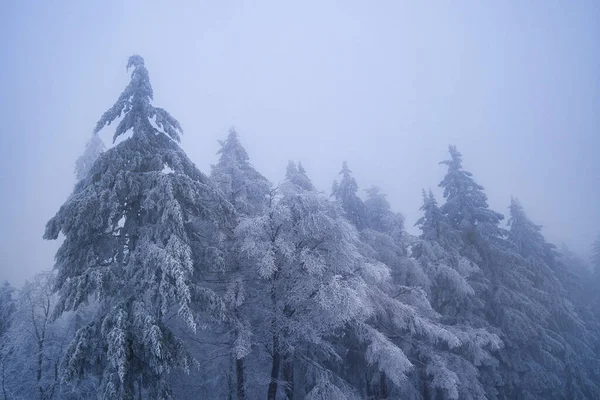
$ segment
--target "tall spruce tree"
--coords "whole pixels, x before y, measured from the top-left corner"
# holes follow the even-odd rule
[[[386,332],[411,360],[412,368],[407,374],[411,381],[401,390],[394,386],[385,384],[385,375],[374,374],[375,379],[370,380],[370,391],[372,395],[383,397],[390,395],[408,399],[431,398],[441,397],[446,398],[477,399],[484,395],[485,387],[479,380],[479,372],[476,366],[494,364],[489,351],[499,348],[499,338],[484,329],[472,328],[458,321],[456,317],[448,319],[436,306],[443,301],[448,302],[454,299],[458,303],[474,294],[465,277],[448,265],[437,258],[424,262],[426,252],[429,256],[435,245],[440,254],[445,254],[439,245],[432,242],[414,238],[402,231],[401,225],[392,223],[400,218],[390,210],[390,205],[379,190],[370,190],[367,204],[370,228],[361,231],[361,239],[370,249],[369,255],[386,264],[392,272],[392,284],[381,289],[401,303],[414,309],[420,317],[428,321],[429,326],[445,333],[445,339],[435,339],[420,332],[408,331],[390,321],[383,315],[377,315],[373,325]],[[395,315],[397,311],[389,310],[389,315]],[[440,296],[431,297],[434,293]]]
[[[216,165],[212,166],[211,178],[240,215],[248,216],[258,214],[262,212],[266,206],[271,185],[267,179],[254,169],[250,162],[250,159],[245,149],[240,142],[238,132],[233,128],[231,128],[226,139],[220,142],[221,147],[218,152],[219,159]]]
[[[361,250],[364,255],[385,264],[391,272],[391,279],[377,284],[373,284],[373,303],[378,305],[377,310],[369,322],[370,326],[393,342],[411,362],[400,376],[397,370],[389,377],[390,370],[374,367],[366,361],[367,352],[351,329],[344,337],[347,348],[361,350],[347,353],[345,375],[352,381],[357,381],[357,377],[364,376],[364,388],[361,392],[367,398],[396,398],[415,399],[435,397],[477,399],[484,395],[485,389],[478,379],[478,371],[475,365],[494,364],[489,351],[498,348],[500,344],[499,338],[483,329],[469,328],[452,321],[454,325],[443,324],[443,317],[433,310],[425,292],[430,291],[433,274],[409,256],[408,248],[415,240],[403,231],[402,216],[393,212],[384,194],[378,188],[370,188],[365,204],[368,227],[360,231]],[[449,290],[448,296],[457,296]]]
[[[232,369],[222,365],[212,372],[212,376],[205,382],[215,382],[215,386],[210,389],[207,393],[214,395],[225,386],[214,376],[224,373],[235,375],[235,391],[238,400],[246,398],[247,374],[245,361],[251,350],[252,344],[250,340],[251,329],[249,325],[250,321],[242,311],[246,307],[245,302],[246,284],[245,280],[248,276],[248,272],[240,256],[240,246],[232,236],[227,242],[226,262],[227,266],[225,273],[219,277],[225,293],[224,298],[228,313],[227,324],[231,329],[217,337],[212,338],[211,342],[223,343],[224,337],[228,337],[227,346],[234,364]],[[220,141],[221,147],[218,152],[219,158],[217,164],[212,167],[211,178],[236,210],[239,217],[238,223],[246,219],[264,215],[268,207],[269,197],[271,190],[271,183],[251,165],[249,156],[240,141],[238,133],[233,127],[229,132],[226,140]],[[223,352],[222,348],[218,348],[218,352]]]
[[[295,163],[289,163],[286,180],[272,199],[266,215],[244,220],[236,230],[247,265],[253,267],[247,271],[254,280],[252,286],[248,287],[245,314],[250,316],[253,336],[259,350],[267,348],[270,374],[266,397],[271,399],[295,396],[315,399],[336,398],[353,398],[362,388],[363,379],[350,381],[340,362],[351,351],[359,351],[363,366],[370,366],[385,373],[389,380],[399,387],[408,380],[405,373],[412,365],[401,349],[369,322],[370,318],[379,312],[391,317],[391,323],[406,331],[417,330],[418,334],[442,340],[446,332],[429,323],[414,309],[394,299],[381,289],[380,285],[390,284],[390,273],[387,267],[363,254],[356,230],[343,216],[339,208],[314,190],[307,190],[307,175],[299,170]],[[303,178],[296,183],[297,174],[303,174]],[[357,347],[347,347],[351,342]]]
[[[106,148],[102,140],[96,132],[94,132],[91,138],[86,144],[84,152],[77,160],[75,164],[75,174],[78,181],[84,178],[87,174],[96,160],[106,149]]]
[[[180,125],[166,110],[152,106],[153,92],[143,58],[137,55],[128,58],[127,69],[132,68],[131,80],[115,103],[96,124],[96,133],[120,117],[113,139],[131,131],[131,136],[101,155],[84,178],[77,183],[73,193],[46,226],[45,239],[56,239],[61,232],[65,239],[56,255],[56,287],[59,293],[57,313],[79,308],[92,294],[99,299],[100,310],[90,323],[80,329],[66,352],[63,371],[64,378],[69,381],[88,373],[96,373],[102,378],[98,397],[106,399],[131,399],[145,392],[152,398],[163,399],[172,398],[167,376],[174,368],[189,369],[194,363],[182,340],[171,330],[170,318],[177,314],[192,332],[200,326],[202,316],[221,317],[222,305],[215,294],[202,285],[203,272],[222,262],[221,249],[202,235],[208,231],[216,238],[235,213],[231,206],[187,157],[178,144],[182,130]]]
[[[296,164],[295,162],[289,160],[286,170],[286,180],[296,185],[304,190],[311,191],[316,190],[310,179],[307,175],[305,170],[301,163]]]
[[[594,398],[600,396],[599,387],[595,382],[598,378],[594,365],[596,356],[593,349],[594,335],[589,331],[590,323],[586,324],[579,316],[576,308],[570,301],[564,283],[569,283],[572,278],[563,264],[558,261],[554,245],[547,242],[541,232],[541,226],[534,224],[527,216],[520,202],[513,198],[510,205],[509,232],[509,239],[523,259],[524,264],[530,276],[532,289],[527,296],[544,308],[549,315],[538,328],[542,333],[542,340],[538,343],[547,354],[545,360],[549,360],[551,355],[559,360],[563,370],[558,373],[563,382],[564,394],[567,398]],[[554,349],[547,345],[548,338],[560,342],[562,348]]]
[[[473,181],[472,174],[462,169],[462,156],[453,145],[449,147],[451,159],[443,162],[449,169],[440,185],[444,190],[446,201],[441,210],[461,239],[457,252],[481,269],[483,279],[472,285],[476,293],[485,303],[481,315],[501,337],[505,345],[497,354],[502,382],[495,382],[497,392],[487,391],[490,398],[528,398],[532,399],[578,397],[583,395],[579,384],[566,381],[574,376],[568,373],[570,362],[565,355],[567,340],[561,336],[561,330],[552,324],[551,320],[559,309],[568,310],[568,304],[554,304],[549,298],[563,295],[556,281],[555,270],[549,268],[545,259],[533,258],[529,253],[539,252],[549,247],[540,242],[539,229],[518,215],[518,207],[514,207],[515,214],[509,223],[515,227],[512,235],[498,225],[504,216],[488,208],[487,199],[482,186]],[[561,317],[573,312],[567,311],[560,313]],[[579,323],[575,315],[570,322]]]
[[[505,217],[501,214],[489,209],[486,196],[483,187],[475,182],[470,172],[464,170],[462,166],[462,155],[455,146],[449,146],[450,159],[440,163],[447,165],[447,172],[439,186],[444,190],[443,194],[446,201],[441,208],[441,212],[447,219],[452,227],[462,234],[464,242],[479,248],[482,253],[486,251],[480,246],[493,246],[498,244],[496,239],[504,237],[507,233],[498,225]]]
[[[429,297],[435,310],[441,313],[449,324],[466,323],[472,326],[483,327],[487,325],[477,316],[483,305],[477,297],[471,283],[472,278],[481,272],[476,265],[460,254],[458,232],[450,226],[448,219],[442,213],[432,192],[423,192],[423,204],[421,208],[423,215],[415,224],[421,231],[420,239],[412,248],[412,254],[429,277],[431,281],[428,290]]]
[[[403,231],[404,225],[404,218],[401,214],[393,212],[385,194],[380,188],[373,186],[366,190],[367,198],[364,203],[366,211],[368,226],[377,231],[393,234],[399,234]]]
[[[517,252],[512,249],[506,239],[508,232],[499,226],[499,222],[503,219],[502,215],[489,209],[483,187],[475,182],[470,172],[463,170],[462,163],[462,156],[454,146],[449,146],[450,159],[442,162],[448,167],[447,172],[440,185],[444,190],[445,203],[441,208],[442,213],[459,235],[458,254],[464,257],[481,271],[481,278],[470,281],[477,295],[485,304],[479,314],[484,321],[492,326],[504,342],[504,348],[497,355],[500,365],[501,383],[493,377],[488,377],[498,391],[487,390],[490,398],[520,398],[535,397],[552,381],[555,385],[559,380],[557,372],[560,368],[549,371],[535,359],[534,354],[538,348],[539,332],[538,327],[547,315],[543,307],[537,302],[529,298],[529,292],[532,288],[529,274]],[[522,380],[527,374],[531,384],[526,386]]]
[[[346,162],[343,162],[342,169],[339,174],[341,175],[339,182],[335,181],[332,188],[332,195],[341,205],[345,213],[346,217],[359,231],[367,227],[367,212],[364,204],[358,195],[358,186]]]

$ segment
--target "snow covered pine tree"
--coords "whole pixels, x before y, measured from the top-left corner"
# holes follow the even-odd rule
[[[474,310],[480,319],[484,318],[494,332],[500,335],[505,346],[496,353],[499,364],[500,382],[494,376],[482,377],[489,385],[486,395],[490,398],[559,399],[566,398],[581,398],[597,390],[586,374],[582,359],[571,354],[571,348],[585,349],[585,331],[572,305],[564,297],[564,290],[556,275],[557,270],[547,266],[550,259],[547,245],[539,232],[540,228],[529,221],[518,204],[514,201],[511,209],[510,232],[499,226],[503,216],[489,208],[483,187],[475,182],[471,173],[462,168],[462,156],[455,146],[449,146],[450,159],[441,163],[448,165],[448,171],[440,185],[444,190],[445,203],[440,210],[452,229],[458,233],[457,251],[459,255],[467,259],[481,270],[480,277],[470,281],[478,297],[484,300],[483,308]],[[574,374],[573,364],[579,364],[582,373]]]
[[[105,151],[105,146],[102,140],[99,136],[97,132],[93,132],[91,139],[86,143],[85,150],[83,154],[77,159],[75,166],[75,174],[78,181],[85,178],[85,177],[94,163],[101,153]]]
[[[246,362],[252,350],[251,331],[249,325],[249,310],[247,291],[248,268],[240,259],[239,242],[233,236],[225,242],[225,266],[210,276],[210,286],[215,292],[223,293],[227,316],[226,324],[212,324],[198,337],[188,341],[195,356],[205,367],[187,377],[179,373],[176,393],[179,398],[195,397],[220,399],[235,398],[239,400],[255,398],[261,394],[256,384],[256,376],[260,375],[261,367],[250,358],[250,366]],[[219,141],[218,161],[212,168],[210,177],[222,194],[236,209],[239,222],[245,219],[265,214],[272,185],[267,179],[254,169],[235,129],[231,128],[225,140]]]
[[[348,167],[347,162],[344,161],[340,173],[341,177],[340,182],[334,181],[332,188],[332,195],[341,205],[345,213],[345,217],[360,231],[367,227],[367,211],[364,204],[357,194],[358,186],[352,174],[352,172]]]
[[[56,255],[57,287],[59,296],[56,313],[79,308],[93,294],[99,299],[100,310],[90,323],[80,329],[66,352],[62,373],[67,382],[87,373],[97,373],[102,381],[97,397],[105,399],[131,399],[145,392],[152,399],[167,399],[172,397],[167,377],[172,368],[188,369],[195,361],[171,327],[171,316],[178,315],[192,332],[198,328],[201,316],[207,313],[218,317],[223,307],[217,296],[202,285],[202,270],[208,268],[207,262],[218,262],[220,250],[197,234],[198,227],[212,227],[215,236],[219,236],[220,229],[227,226],[235,212],[230,204],[219,195],[206,176],[197,170],[178,144],[182,130],[179,123],[166,110],[152,106],[153,92],[143,58],[136,54],[128,59],[127,68],[132,68],[131,80],[115,103],[102,117],[95,128],[95,133],[122,116],[114,134],[113,140],[131,130],[131,136],[101,155],[84,178],[77,183],[72,194],[46,226],[45,239],[56,239],[62,231],[65,239]]]

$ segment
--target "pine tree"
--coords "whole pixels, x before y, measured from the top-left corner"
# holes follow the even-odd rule
[[[549,299],[563,295],[555,275],[555,269],[548,267],[551,247],[541,241],[538,227],[528,221],[515,202],[510,223],[513,228],[512,235],[498,225],[504,216],[489,209],[483,188],[473,180],[472,174],[462,169],[462,157],[454,146],[450,146],[451,159],[444,162],[449,169],[440,186],[444,188],[445,203],[441,208],[442,213],[459,234],[458,254],[477,266],[482,273],[481,280],[471,281],[476,293],[485,303],[480,315],[500,334],[505,346],[497,353],[503,384],[496,383],[498,394],[488,391],[490,397],[546,399],[583,395],[579,383],[583,380],[576,378],[564,385],[564,378],[574,378],[571,367],[572,357],[565,353],[565,346],[574,343],[563,336],[564,330],[548,322],[554,317],[579,325],[578,317],[568,317],[576,313],[568,311],[569,304],[554,303]],[[583,349],[586,345],[579,343],[576,348]],[[493,383],[495,378],[483,378]]]
[[[345,213],[346,217],[359,231],[367,227],[367,214],[365,206],[363,202],[357,195],[358,190],[358,186],[346,162],[344,162],[340,172],[341,178],[339,182],[335,181],[332,190],[332,196],[339,202]]]
[[[249,156],[240,141],[237,132],[231,128],[226,140],[220,142],[222,148],[218,151],[219,161],[212,168],[211,178],[237,211],[240,220],[263,215],[267,208],[271,189],[271,183],[251,165]],[[220,276],[224,284],[225,294],[224,298],[228,313],[228,326],[232,327],[228,345],[232,356],[234,367],[230,368],[223,366],[219,369],[229,372],[229,368],[235,370],[235,390],[238,400],[246,399],[246,371],[245,360],[250,352],[251,344],[249,340],[250,331],[247,318],[241,311],[244,304],[246,291],[244,279],[246,275],[244,264],[240,259],[240,251],[238,243],[234,240],[228,240],[226,261],[228,265],[226,269],[227,273]],[[211,380],[218,382],[214,375],[221,371],[215,371]],[[222,338],[215,337],[213,341],[217,342],[222,341]],[[211,393],[215,393],[218,388],[214,388]]]
[[[305,178],[296,183],[297,174],[303,174],[294,163],[290,163],[286,180],[272,199],[270,208],[264,216],[243,220],[236,230],[247,265],[252,265],[249,277],[255,278],[252,286],[248,287],[245,314],[251,316],[252,334],[257,343],[256,349],[269,348],[269,375],[268,399],[275,399],[284,394],[319,398],[325,393],[352,396],[353,388],[345,381],[339,360],[347,349],[339,338],[343,332],[351,332],[364,349],[368,363],[385,370],[398,385],[410,364],[403,353],[391,341],[368,324],[367,319],[374,313],[375,301],[386,298],[395,305],[394,300],[384,296],[377,285],[390,277],[386,266],[367,258],[359,251],[360,243],[355,229],[341,214],[339,208],[314,190],[307,190]],[[413,309],[401,307],[400,312],[411,314]],[[281,389],[282,378],[285,383]]]
[[[592,252],[592,259],[591,257],[593,271],[596,275],[600,276],[600,234],[598,234],[596,239],[593,245]]]
[[[423,212],[423,216],[419,218],[415,224],[422,232],[420,237],[425,240],[435,241],[447,247],[456,245],[457,241],[456,236],[458,232],[451,227],[448,220],[442,212],[434,195],[430,189],[428,192],[422,191],[423,204],[419,210]]]
[[[106,149],[104,144],[102,140],[97,133],[93,133],[92,137],[86,144],[85,150],[83,154],[77,159],[75,166],[75,172],[77,181],[82,180],[87,174],[96,160]]]
[[[12,317],[15,310],[15,301],[13,295],[15,290],[13,286],[6,280],[0,288],[0,339],[10,326],[12,321]]]
[[[315,188],[307,174],[301,163],[296,164],[295,162],[289,161],[286,171],[286,180],[296,185],[302,189],[307,191],[311,191],[315,190]]]
[[[249,156],[239,140],[239,136],[235,129],[231,128],[226,140],[220,142],[221,146],[218,152],[219,160],[217,164],[212,167],[211,178],[240,215],[255,215],[263,211],[267,201],[271,185],[267,179],[254,169],[249,160]]]
[[[474,296],[475,292],[470,282],[472,276],[480,272],[476,265],[460,255],[459,242],[457,238],[458,234],[450,225],[447,219],[442,213],[432,192],[423,192],[423,204],[421,208],[423,215],[415,224],[421,231],[420,240],[412,247],[412,254],[428,276],[431,281],[428,291],[433,307],[450,321],[468,321],[470,325],[479,326],[486,326],[482,321],[474,322],[475,314],[484,305]]]
[[[386,194],[382,192],[380,188],[374,186],[366,190],[367,194],[367,199],[364,203],[366,211],[368,226],[377,231],[393,234],[397,234],[403,231],[404,224],[404,219],[402,215],[391,211],[391,207],[386,197]]]
[[[506,233],[498,225],[504,218],[502,214],[493,211],[488,208],[487,197],[484,192],[483,187],[475,182],[471,173],[462,169],[462,155],[453,145],[449,146],[450,159],[440,163],[447,165],[447,173],[439,186],[444,189],[443,195],[446,200],[441,209],[442,214],[446,217],[452,227],[463,233],[466,242],[481,245],[486,244],[491,245],[495,238],[503,237]]]
[[[421,344],[410,349],[411,353],[421,363],[414,373],[420,395],[426,398],[440,394],[445,398],[478,399],[493,391],[489,382],[482,378],[482,371],[493,378],[497,377],[496,367],[497,363],[490,352],[499,350],[501,343],[499,337],[491,332],[479,313],[483,305],[476,295],[471,283],[472,277],[481,271],[468,260],[459,254],[457,234],[439,208],[432,192],[423,192],[423,216],[414,224],[421,229],[421,236],[410,243],[411,257],[408,261],[418,265],[426,276],[424,288],[433,309],[439,314],[439,322],[450,332],[460,340],[460,346],[449,349],[430,344]]]
[[[511,199],[509,224],[510,228],[509,239],[523,259],[524,264],[530,276],[532,289],[527,294],[530,299],[543,307],[550,317],[538,327],[541,333],[540,345],[547,354],[559,359],[564,368],[563,374],[566,378],[565,393],[568,398],[597,397],[599,386],[593,383],[595,372],[589,367],[595,362],[592,342],[593,336],[579,316],[574,306],[569,300],[563,283],[568,283],[571,279],[564,265],[558,261],[554,245],[547,243],[541,232],[541,226],[534,224],[527,216],[520,202],[515,198]],[[550,340],[559,341],[564,348],[560,350],[544,348]]]
[[[11,353],[6,348],[6,334],[11,326],[13,321],[13,317],[16,310],[14,295],[15,290],[9,282],[6,281],[0,288],[0,375],[0,382],[2,393],[4,399],[8,399],[7,386],[7,369],[10,367],[7,356]]]
[[[56,314],[79,308],[92,294],[100,300],[100,312],[90,323],[80,329],[66,352],[63,373],[67,381],[94,371],[101,376],[100,398],[132,399],[136,392],[140,397],[143,389],[152,398],[171,398],[171,391],[166,377],[173,368],[189,369],[195,362],[172,327],[171,316],[178,315],[191,331],[196,331],[204,315],[221,317],[222,305],[217,296],[202,285],[202,274],[214,265],[223,265],[218,239],[234,213],[230,204],[220,196],[207,177],[197,170],[177,143],[182,131],[178,122],[166,111],[151,104],[153,92],[143,57],[131,56],[126,67],[132,69],[131,80],[115,103],[100,119],[95,129],[96,133],[122,115],[112,140],[131,130],[131,136],[102,154],[93,165],[86,177],[77,183],[73,193],[46,226],[45,239],[56,239],[61,231],[65,239],[56,255],[57,287],[59,293]]]

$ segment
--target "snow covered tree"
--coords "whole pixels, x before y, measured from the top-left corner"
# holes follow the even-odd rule
[[[545,258],[553,254],[552,249],[556,247],[546,242],[541,232],[542,227],[533,223],[527,216],[519,200],[515,198],[511,198],[511,202],[509,207],[510,213],[508,224],[510,228],[508,238],[516,247],[517,251],[524,257],[532,257]]]
[[[203,272],[222,266],[220,240],[222,229],[228,225],[235,212],[204,174],[198,171],[177,143],[182,131],[180,124],[166,111],[151,104],[153,92],[143,58],[137,55],[129,58],[127,67],[132,69],[131,80],[115,103],[101,118],[94,129],[96,133],[120,117],[113,140],[131,130],[131,136],[105,152],[97,159],[86,176],[76,184],[74,192],[46,226],[45,239],[56,239],[61,231],[65,239],[56,255],[56,285],[59,295],[56,313],[77,309],[92,296],[97,296],[101,310],[91,322],[80,329],[65,355],[63,376],[68,382],[87,373],[98,373],[102,380],[97,397],[130,399],[145,392],[153,399],[171,398],[167,375],[175,368],[187,370],[195,363],[181,340],[172,329],[171,317],[177,315],[193,333],[207,317],[221,318],[222,304],[216,295],[202,284]]]
[[[104,144],[102,140],[96,132],[94,132],[90,140],[86,144],[85,150],[83,154],[78,158],[75,164],[75,173],[77,181],[82,180],[87,174],[96,160],[106,149]]]
[[[600,275],[600,234],[598,234],[596,239],[593,245],[592,252],[592,259],[591,257],[593,272],[594,270],[595,274]]]
[[[446,239],[451,243],[441,243],[445,248],[455,250],[459,255],[464,257],[484,274],[485,278],[472,280],[471,284],[476,286],[474,290],[487,293],[489,280],[499,276],[502,271],[500,265],[516,255],[509,249],[506,239],[507,231],[498,225],[505,216],[489,209],[486,196],[482,186],[475,182],[471,173],[462,169],[462,156],[455,146],[449,146],[450,159],[441,163],[447,165],[447,172],[439,186],[444,189],[445,202],[440,208],[441,213],[452,231],[447,230]]]
[[[332,188],[332,195],[341,205],[346,217],[359,231],[367,227],[367,212],[364,204],[357,194],[358,190],[358,186],[346,162],[344,162],[340,173],[341,177],[339,183],[335,181]]]
[[[591,262],[592,266],[591,277],[589,276],[582,260],[578,259],[574,254],[567,252],[563,252],[563,263],[569,265],[573,271],[573,274],[577,277],[575,287],[570,290],[571,295],[576,297],[579,305],[587,305],[586,309],[591,308],[587,320],[594,326],[594,330],[598,339],[596,344],[597,352],[600,352],[600,233],[596,239],[592,246],[592,253]],[[588,290],[580,290],[585,287]]]
[[[410,363],[400,349],[367,322],[377,307],[389,307],[393,302],[403,314],[396,316],[401,319],[415,314],[410,307],[403,308],[382,292],[377,286],[390,278],[389,271],[384,265],[366,257],[359,250],[360,243],[355,229],[341,214],[339,208],[314,190],[307,190],[304,179],[295,184],[295,173],[301,173],[292,162],[288,169],[288,178],[271,200],[268,212],[264,215],[244,220],[236,230],[247,265],[252,266],[247,279],[254,283],[248,287],[245,313],[251,316],[252,333],[258,349],[267,348],[270,361],[267,392],[269,400],[292,395],[309,398],[322,398],[323,394],[350,397],[354,396],[355,389],[345,381],[340,361],[348,349],[340,338],[349,331],[364,348],[366,362],[385,371],[395,383],[400,384],[405,376],[403,372],[410,368]],[[375,300],[388,303],[375,306]]]
[[[471,173],[462,169],[462,154],[451,144],[449,151],[451,158],[440,163],[447,165],[447,172],[439,186],[444,190],[443,195],[446,200],[440,209],[452,227],[462,234],[465,243],[478,247],[482,250],[481,246],[494,246],[497,238],[505,237],[506,233],[498,224],[504,219],[503,215],[489,209],[486,196],[481,185],[477,184],[472,177]],[[472,257],[477,257],[475,253],[471,253]]]
[[[4,363],[3,378],[3,390],[5,398],[21,398],[52,399],[60,396],[61,390],[58,372],[60,363],[69,340],[73,337],[73,332],[68,323],[68,317],[52,322],[52,314],[56,298],[53,293],[52,286],[52,274],[44,272],[36,275],[33,279],[27,281],[19,292],[15,302],[15,309],[13,322],[3,338],[2,359]]]
[[[489,397],[528,398],[548,398],[564,396],[564,388],[561,382],[564,366],[561,362],[556,339],[551,331],[547,330],[545,321],[551,315],[546,304],[540,299],[543,295],[535,285],[535,277],[526,261],[513,244],[508,239],[509,233],[498,225],[504,216],[489,209],[483,187],[474,181],[470,173],[462,169],[462,156],[453,145],[449,147],[451,159],[444,162],[448,167],[448,171],[440,185],[444,190],[445,203],[441,208],[442,213],[459,234],[458,254],[466,259],[480,270],[482,275],[470,281],[476,295],[485,303],[479,314],[500,336],[505,345],[497,354],[502,382],[495,382],[497,378],[489,377],[489,381],[494,382],[498,393],[487,392]],[[532,295],[539,292],[540,297]]]
[[[11,326],[13,321],[13,317],[16,310],[15,300],[13,296],[15,290],[10,283],[6,281],[0,288],[0,374],[2,395],[5,400],[8,398],[6,383],[7,356],[6,345],[7,340],[6,335],[7,332]]]
[[[389,229],[390,224],[383,221],[393,221],[398,216],[392,212],[382,193],[378,190],[371,190],[366,204],[370,214],[369,227],[361,232],[361,240],[369,247],[364,248],[365,254],[387,265],[391,272],[391,283],[380,287],[381,291],[394,301],[385,300],[391,308],[373,318],[373,326],[384,332],[398,345],[411,361],[412,367],[406,374],[411,384],[405,384],[402,391],[386,383],[387,375],[374,373],[367,381],[370,394],[374,396],[399,396],[406,399],[433,398],[439,396],[446,398],[477,399],[483,396],[486,388],[479,381],[479,372],[476,366],[489,365],[495,363],[489,352],[498,348],[500,344],[499,338],[484,329],[467,327],[455,316],[451,318],[439,313],[435,305],[446,302],[456,306],[464,298],[474,298],[473,290],[466,280],[468,269],[462,275],[447,263],[446,254],[438,243],[414,238],[402,231],[397,224],[395,229]],[[428,327],[422,331],[409,329],[388,318],[393,315],[405,313],[412,309],[412,317]],[[430,220],[433,226],[442,224]],[[427,256],[431,256],[429,262],[424,262]],[[433,255],[434,250],[440,253]]]
[[[561,343],[562,349],[555,351],[554,357],[558,358],[564,369],[562,373],[566,380],[565,395],[569,398],[597,397],[599,387],[594,382],[596,372],[589,368],[594,362],[594,356],[592,341],[593,335],[588,330],[585,323],[579,317],[574,306],[569,300],[562,282],[569,282],[568,272],[563,264],[558,261],[554,245],[547,243],[541,232],[541,226],[534,224],[527,216],[518,199],[511,199],[509,224],[510,228],[509,239],[523,259],[524,263],[530,275],[532,289],[526,293],[531,301],[536,302],[545,309],[549,316],[537,329],[541,331],[542,338],[549,342],[548,337]],[[542,346],[546,344],[543,340],[539,342]],[[549,354],[553,354],[550,350],[544,349]]]
[[[423,199],[423,204],[421,208],[423,215],[415,224],[421,231],[420,240],[412,247],[412,254],[417,260],[431,280],[431,285],[428,289],[429,297],[435,310],[439,312],[444,316],[446,321],[452,324],[463,323],[479,328],[486,328],[487,324],[481,314],[484,305],[475,293],[475,287],[481,287],[483,280],[480,269],[473,261],[461,254],[464,246],[461,237],[461,231],[452,225],[451,221],[438,205],[434,195],[431,191],[422,193]]]
[[[289,161],[286,171],[286,180],[296,185],[304,190],[311,191],[316,189],[307,175],[305,170],[301,163],[296,164],[295,162]]]
[[[236,210],[241,220],[262,215],[267,210],[271,186],[270,182],[251,165],[249,156],[240,141],[237,132],[232,128],[229,133],[226,140],[220,142],[221,147],[218,152],[219,160],[212,168],[211,178]],[[244,266],[239,257],[240,251],[238,243],[234,240],[227,240],[226,262],[227,266],[225,273],[215,278],[215,286],[219,286],[219,290],[225,292],[224,298],[228,313],[227,323],[232,329],[224,334],[204,341],[210,343],[228,343],[220,346],[210,346],[210,350],[203,348],[203,352],[212,351],[219,354],[230,351],[233,359],[235,380],[235,390],[238,400],[246,398],[245,358],[249,352],[248,335],[249,330],[246,316],[240,312],[240,308],[244,302],[245,284],[243,280],[245,273]],[[228,380],[231,373],[229,366],[223,365],[215,374],[225,373]],[[208,381],[220,382],[214,375]],[[211,393],[215,393],[218,388],[213,388]],[[229,338],[224,341],[224,336]],[[229,349],[223,349],[224,345]],[[221,389],[225,386],[221,384]]]
[[[442,213],[432,192],[423,192],[423,204],[421,208],[423,215],[415,224],[422,232],[420,240],[416,242],[412,248],[412,254],[421,266],[430,279],[430,285],[427,289],[433,308],[454,324],[458,322],[468,322],[471,326],[485,327],[484,321],[475,321],[477,311],[484,306],[476,296],[469,279],[481,272],[478,267],[460,254],[458,234],[450,225],[447,219]]]
[[[3,285],[0,288],[0,339],[11,325],[12,319],[15,309],[15,301],[13,295],[15,290],[9,282],[5,281]]]
[[[212,167],[211,178],[217,186],[224,194],[227,199],[235,208],[238,213],[242,215],[255,215],[263,211],[266,205],[271,185],[267,179],[254,169],[249,160],[249,156],[239,140],[239,136],[235,129],[231,128],[226,140],[220,142],[221,146],[218,152],[219,160],[217,164]]]
[[[391,210],[391,207],[386,197],[386,194],[382,192],[380,188],[374,186],[366,190],[367,194],[367,199],[364,203],[366,211],[368,226],[377,231],[393,234],[399,234],[404,229],[404,219],[401,214],[395,213]]]
[[[580,383],[588,378],[577,378],[571,373],[573,357],[567,356],[569,346],[578,343],[574,348],[585,349],[585,342],[572,340],[568,328],[557,326],[563,323],[572,325],[570,329],[581,333],[579,320],[569,303],[561,300],[564,293],[555,274],[557,269],[549,266],[551,247],[544,242],[538,228],[525,218],[517,202],[513,203],[510,223],[512,234],[498,226],[504,216],[489,209],[483,188],[473,180],[472,174],[462,169],[462,156],[453,145],[449,147],[451,159],[444,162],[449,170],[440,185],[444,190],[446,202],[440,209],[452,228],[458,232],[460,240],[456,248],[458,255],[465,258],[482,272],[481,278],[469,281],[476,294],[485,303],[479,314],[501,337],[505,345],[497,354],[502,382],[495,382],[497,393],[488,390],[488,396],[495,398],[530,398],[534,399],[571,397],[576,398],[585,393]],[[575,380],[565,385],[566,378]],[[487,380],[494,382],[495,378]]]
[[[424,215],[418,219],[414,226],[418,227],[421,231],[421,239],[439,243],[446,248],[456,247],[458,244],[458,232],[451,226],[449,221],[442,212],[434,195],[430,189],[427,193],[423,189],[422,193],[423,203],[420,209]]]

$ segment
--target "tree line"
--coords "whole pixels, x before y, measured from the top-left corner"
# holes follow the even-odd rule
[[[183,127],[166,110],[153,106],[153,91],[143,57],[131,56],[127,63],[132,78],[113,106],[101,116],[83,155],[76,163],[77,182],[71,195],[47,224],[44,239],[63,238],[52,271],[38,274],[17,291],[7,282],[0,290],[0,381],[3,399],[263,399],[600,399],[600,235],[589,264],[572,253],[549,244],[516,198],[510,200],[508,218],[489,208],[484,189],[463,166],[462,155],[454,145],[449,147],[441,204],[431,191],[423,191],[422,215],[416,223],[420,235],[408,234],[403,216],[392,210],[384,192],[375,186],[361,191],[346,162],[328,197],[316,188],[300,162],[289,162],[283,182],[275,186],[255,169],[234,128],[220,144],[217,161],[207,176],[198,170],[179,145]],[[107,149],[97,134],[113,122],[117,124],[113,141],[120,141]]]

